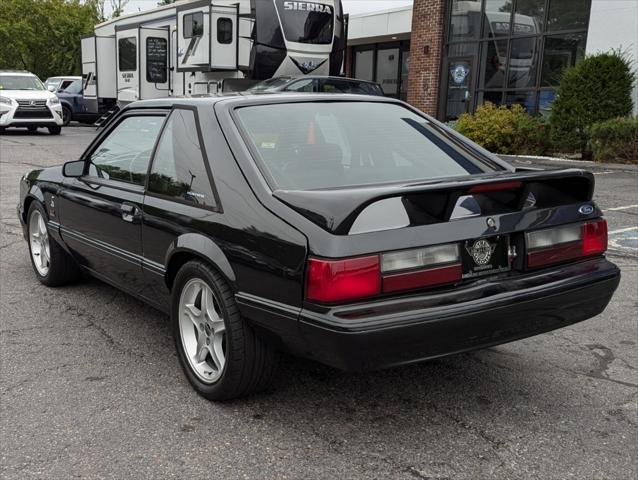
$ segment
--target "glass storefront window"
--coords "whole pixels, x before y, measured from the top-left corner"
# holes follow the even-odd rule
[[[409,51],[403,51],[402,54],[401,79],[400,94],[400,99],[405,101],[407,98],[409,69],[410,53]]]
[[[515,88],[534,87],[536,83],[536,78],[538,62],[538,41],[536,37],[527,37],[512,40],[510,44],[510,57],[508,79],[508,87]]]
[[[545,0],[520,0],[516,3],[515,22],[513,31],[513,35],[525,35],[539,33],[543,31],[545,8]]]
[[[565,35],[549,36],[545,38],[545,44],[543,54],[543,66],[542,71],[541,86],[557,86],[560,82],[560,77],[564,68],[575,65],[578,60],[584,57],[586,41],[586,33],[578,33]]]
[[[398,92],[398,80],[399,58],[399,48],[390,48],[388,49],[379,49],[377,53],[377,81],[381,86],[386,95],[396,95]]]
[[[553,32],[560,30],[572,30],[581,29],[586,30],[588,27],[591,3],[591,0],[549,0],[548,30]]]
[[[522,105],[529,113],[534,113],[536,110],[536,92],[532,91],[525,91],[521,92],[518,91],[514,92],[506,92],[505,99],[505,104],[510,106],[516,104]]]
[[[478,107],[486,102],[490,102],[494,104],[498,105],[502,104],[502,92],[498,91],[499,92],[488,91],[484,92],[479,92],[477,100],[478,100],[477,105]]]
[[[464,111],[472,111],[487,100],[497,104],[521,104],[531,113],[547,114],[555,97],[555,88],[565,67],[574,65],[584,54],[592,0],[444,0],[449,8],[445,55],[442,64],[444,81],[441,87],[439,115],[449,121]],[[455,76],[459,78],[466,75],[473,80],[466,85],[454,86]],[[466,67],[457,69],[456,74],[445,72],[461,62],[466,62]]]
[[[451,16],[448,37],[449,41],[468,40],[480,37],[480,32],[481,24],[480,20],[481,16],[481,0],[452,0],[451,7]]]
[[[512,4],[511,0],[485,0],[485,7],[483,37],[488,37],[488,38],[504,36],[508,36],[510,32],[511,14],[511,8]]]
[[[374,79],[374,50],[365,50],[361,51],[355,51],[354,76],[359,79],[371,81],[375,80]]]
[[[479,86],[480,89],[500,88],[504,86],[504,80],[506,68],[507,50],[507,40],[491,40],[483,43],[482,47],[481,66],[482,64]]]

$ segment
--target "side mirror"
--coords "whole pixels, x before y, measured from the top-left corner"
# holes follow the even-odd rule
[[[73,177],[77,178],[82,176],[84,172],[84,168],[85,164],[84,160],[74,161],[66,162],[63,166],[63,176],[68,177]]]

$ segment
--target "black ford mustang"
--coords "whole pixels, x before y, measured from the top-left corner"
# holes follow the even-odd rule
[[[227,399],[263,389],[276,370],[276,350],[284,350],[344,369],[359,370],[389,367],[508,342],[582,321],[603,312],[619,282],[619,269],[603,257],[607,246],[607,225],[593,199],[594,176],[582,170],[540,171],[516,169],[402,102],[360,95],[277,95],[157,100],[133,103],[112,120],[78,161],[29,173],[22,180],[18,209],[37,278],[46,285],[57,286],[75,280],[83,270],[170,314],[179,358],[189,381],[199,393],[210,399]]]

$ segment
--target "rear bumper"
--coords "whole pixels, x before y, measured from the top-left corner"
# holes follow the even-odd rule
[[[620,279],[620,270],[614,265],[602,257],[570,265],[549,269],[515,279],[490,279],[467,288],[434,295],[421,295],[399,300],[371,302],[318,313],[302,309],[298,322],[299,335],[291,346],[294,352],[344,370],[369,370],[411,363],[509,342],[567,326],[590,318],[602,312],[610,301]]]

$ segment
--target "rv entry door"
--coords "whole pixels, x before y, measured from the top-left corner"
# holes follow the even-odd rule
[[[170,95],[169,55],[170,47],[169,28],[157,28],[141,27],[139,31],[140,39],[140,99],[149,99],[166,97]]]
[[[139,63],[139,30],[137,27],[131,28],[131,27],[119,29],[116,26],[117,76],[117,98],[120,103],[125,104],[138,100],[140,98],[139,93],[140,67]]]
[[[211,45],[211,69],[216,70],[237,70],[238,38],[238,14],[239,4],[232,6],[224,6],[212,5],[211,10],[211,33],[210,37]]]

